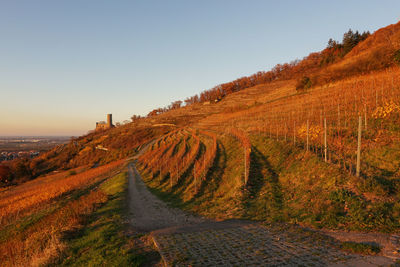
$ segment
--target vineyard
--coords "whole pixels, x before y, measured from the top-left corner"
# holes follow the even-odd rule
[[[281,94],[275,92],[280,89],[268,90],[259,99],[267,100],[236,108],[232,107],[233,99],[247,99],[244,91],[229,96],[220,104],[231,108],[216,108],[219,112],[207,116],[195,124],[175,130],[157,140],[153,146],[140,157],[140,169],[147,183],[159,196],[173,201],[176,205],[208,215],[227,218],[237,217],[273,220],[284,220],[314,224],[318,226],[339,227],[388,231],[399,226],[397,217],[400,213],[400,207],[395,201],[400,195],[398,178],[400,174],[400,68],[395,67],[368,75],[357,76],[341,81],[314,88],[306,92],[298,92],[285,89]],[[314,209],[305,209],[309,203],[315,203]],[[252,92],[260,91],[262,87],[256,87]]]
[[[243,111],[230,114],[219,114],[207,119],[201,126],[209,128],[214,127],[218,128],[235,127],[251,133],[263,133],[272,139],[284,141],[302,147],[315,153],[325,160],[338,165],[351,174],[356,174],[356,154],[358,142],[359,119],[362,119],[361,130],[361,150],[368,153],[371,149],[381,145],[390,145],[399,140],[398,129],[400,121],[400,71],[397,67],[381,73],[377,73],[369,76],[357,77],[327,86],[318,88],[306,94],[297,94]],[[361,175],[368,175],[366,171],[371,166],[365,166],[365,161],[361,160]]]
[[[202,130],[196,130],[192,128],[186,128],[181,130],[175,131],[164,137],[157,140],[151,148],[139,158],[139,169],[146,181],[152,188],[160,193],[165,192],[168,194],[173,194],[180,195],[184,201],[192,203],[200,201],[201,198],[210,197],[210,194],[217,194],[221,196],[227,196],[234,202],[238,201],[242,194],[236,195],[244,185],[245,178],[248,172],[250,162],[247,160],[247,167],[242,164],[243,156],[243,152],[239,156],[237,151],[243,151],[243,145],[234,137],[230,135],[225,135],[221,136],[214,132]],[[227,166],[223,168],[219,165],[222,161]],[[229,142],[228,148],[222,143]]]

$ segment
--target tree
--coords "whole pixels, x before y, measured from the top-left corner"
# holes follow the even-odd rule
[[[131,116],[132,123],[133,122],[140,119],[142,117],[139,115],[135,115]]]
[[[0,182],[4,182],[7,183],[11,178],[11,171],[10,167],[4,165],[0,165]]]
[[[296,86],[296,90],[298,91],[307,89],[311,87],[312,86],[312,82],[310,78],[306,76],[303,76],[298,82]]]
[[[148,113],[147,117],[150,117],[158,115],[163,113],[168,110],[164,108],[158,108],[156,109],[155,109]]]
[[[18,159],[14,162],[13,167],[13,174],[14,174],[16,178],[22,178],[29,177],[31,176],[31,172],[28,165],[29,164],[28,160],[24,159]]]
[[[394,54],[393,59],[394,57],[395,64],[396,62],[399,66],[400,64],[400,50],[397,50]]]
[[[176,109],[180,108],[183,102],[179,100],[177,101],[172,102],[169,109]]]
[[[343,49],[343,55],[347,54],[349,52],[360,42],[366,39],[370,34],[368,31],[361,34],[358,31],[354,32],[350,29],[349,30],[349,31],[344,34],[343,37],[342,43]]]

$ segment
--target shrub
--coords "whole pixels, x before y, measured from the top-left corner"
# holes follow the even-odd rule
[[[10,180],[11,176],[11,171],[9,167],[4,165],[0,165],[0,182],[2,182],[6,183]]]
[[[78,173],[74,170],[70,170],[68,173],[68,176],[72,176],[77,174]]]
[[[350,242],[343,242],[341,246],[341,249],[352,253],[357,253],[370,255],[374,255],[380,252],[382,250],[381,249],[378,245],[366,243],[359,243],[348,241]]]
[[[396,64],[397,63],[399,66],[400,64],[400,49],[398,50],[394,53],[393,58]]]
[[[311,87],[312,86],[312,82],[310,78],[306,76],[303,76],[298,82],[296,86],[296,90],[298,90],[296,91],[305,90]]]

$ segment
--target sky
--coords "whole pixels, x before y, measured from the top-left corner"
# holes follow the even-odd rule
[[[335,1],[315,0],[304,1],[292,0],[271,1],[265,0],[167,0],[120,1],[98,0],[35,0],[0,0],[0,136],[15,135],[59,135],[76,136],[84,134],[95,127],[95,121],[106,120],[106,113],[112,113],[114,122],[128,120],[134,114],[145,115],[152,109],[169,105],[172,101],[181,100],[222,83],[260,71],[270,70],[274,65],[302,58],[312,52],[319,51],[326,47],[329,38],[340,40],[348,29],[373,32],[382,27],[398,22],[400,18],[400,1],[396,0],[339,0]]]

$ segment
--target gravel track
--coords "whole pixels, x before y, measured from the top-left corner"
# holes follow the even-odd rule
[[[131,163],[128,168],[129,172],[129,193],[130,223],[137,231],[148,232],[160,229],[172,227],[194,225],[206,221],[205,219],[187,213],[181,210],[167,206],[166,203],[160,200],[149,191],[143,181],[134,164]]]

